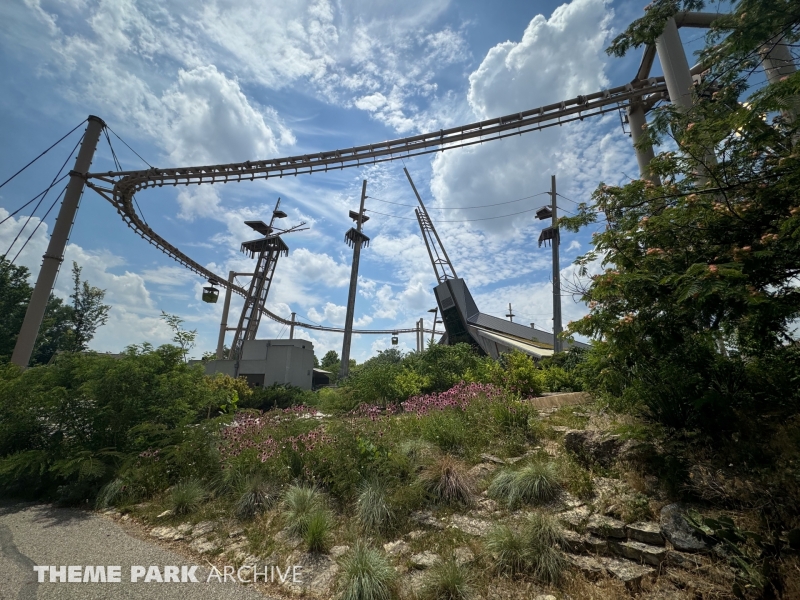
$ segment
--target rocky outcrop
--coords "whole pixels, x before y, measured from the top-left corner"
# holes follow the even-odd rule
[[[696,536],[684,517],[684,512],[682,508],[679,504],[670,504],[662,508],[660,516],[660,529],[665,538],[671,543],[676,550],[687,552],[702,552],[708,550],[708,546],[703,540]]]

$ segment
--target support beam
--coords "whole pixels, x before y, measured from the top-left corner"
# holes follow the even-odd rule
[[[289,333],[289,339],[293,339],[294,333],[294,329],[295,325],[294,325],[296,318],[296,313],[292,311],[291,316],[291,323]]]
[[[354,250],[346,315],[345,328],[343,344],[339,377],[340,380],[346,379],[349,374],[349,364],[355,301],[356,297],[357,281],[360,258],[360,253],[363,242],[362,238],[365,238],[361,232],[364,215],[367,181],[363,179],[360,207],[356,220],[356,232],[350,231],[348,239],[352,241]]]
[[[560,268],[559,250],[560,240],[560,235],[557,225],[557,199],[556,176],[552,174],[551,179],[552,213],[552,225],[555,237],[552,241],[553,279],[553,349],[555,354],[561,351],[561,341],[558,337],[562,330],[561,303]]]
[[[654,157],[654,151],[652,145],[639,149],[638,144],[644,134],[644,130],[647,124],[645,107],[639,102],[632,103],[626,107],[628,117],[632,140],[634,147],[641,177],[651,181],[656,185],[660,185],[660,181],[658,177],[652,174],[650,170],[650,163]]]
[[[85,175],[88,173],[98,141],[105,124],[99,117],[90,115],[78,155],[57,217],[41,267],[12,356],[11,362],[24,369],[28,366],[45,312],[60,266],[63,261],[65,248],[72,228],[86,181]]]
[[[785,77],[794,74],[796,70],[792,55],[787,46],[783,42],[783,36],[778,36],[762,46],[759,51],[762,59],[762,65],[768,80],[769,84],[775,84]],[[781,113],[788,123],[794,123],[800,110],[800,98],[794,97],[787,108],[781,110]]]
[[[224,357],[223,354],[225,334],[228,329],[228,319],[231,296],[231,285],[226,288],[219,334],[216,352],[216,359],[221,361]],[[235,275],[236,275],[234,271],[229,271],[228,283],[232,285]]]
[[[685,111],[691,109],[693,103],[692,98],[693,80],[683,46],[678,31],[675,18],[669,18],[661,35],[656,39],[656,46],[658,55],[671,101],[674,105]]]

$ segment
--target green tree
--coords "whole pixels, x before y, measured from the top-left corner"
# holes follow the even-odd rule
[[[29,273],[27,268],[20,266],[12,265],[3,254],[0,258],[0,363],[6,363],[10,360],[25,314],[32,290],[27,280]]]
[[[110,306],[103,304],[106,291],[90,285],[88,281],[81,281],[81,275],[82,267],[73,261],[72,273],[73,277],[73,293],[70,297],[72,301],[72,325],[69,344],[69,349],[74,352],[84,351],[88,349],[88,343],[94,338],[97,328],[107,323]]]
[[[33,288],[28,284],[29,272],[26,267],[13,265],[4,256],[0,256],[0,365],[9,362],[25,315]],[[34,347],[31,364],[46,364],[58,350],[67,349],[71,337],[72,317],[72,307],[63,304],[61,299],[51,295],[48,302],[44,318]]]
[[[167,324],[173,332],[173,341],[178,345],[181,350],[184,361],[186,361],[188,353],[195,345],[197,334],[197,330],[187,330],[182,327],[184,320],[176,315],[169,314],[162,310],[161,317]]]
[[[633,403],[643,403],[651,415],[673,426],[703,426],[708,431],[722,431],[732,412],[753,404],[774,406],[796,404],[800,359],[791,328],[800,314],[800,234],[800,152],[797,145],[799,123],[789,115],[800,93],[800,73],[751,91],[749,75],[759,66],[759,48],[781,32],[787,44],[798,40],[800,6],[796,2],[749,0],[735,3],[731,15],[717,20],[699,57],[709,67],[703,84],[695,90],[693,109],[684,112],[670,105],[657,109],[642,144],[675,144],[677,151],[660,153],[651,166],[662,185],[638,179],[622,186],[601,185],[594,194],[594,206],[582,205],[578,216],[560,219],[561,226],[574,230],[603,219],[606,228],[593,236],[595,249],[578,260],[586,276],[593,261],[600,259],[606,268],[582,292],[591,314],[569,326],[569,331],[596,338],[588,376],[594,388]],[[622,57],[629,49],[655,41],[667,17],[682,9],[700,9],[703,2],[656,0],[645,15],[614,40],[608,52]]]

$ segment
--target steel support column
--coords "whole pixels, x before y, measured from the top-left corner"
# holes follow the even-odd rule
[[[769,83],[774,84],[778,83],[782,78],[794,74],[796,70],[792,55],[788,48],[783,42],[783,36],[779,36],[761,47],[760,52],[762,59],[762,64]],[[790,102],[789,106],[781,111],[782,115],[790,124],[794,122],[800,110],[800,98],[794,97]]]
[[[693,103],[692,98],[693,79],[674,17],[669,17],[662,33],[656,40],[656,47],[671,102],[685,111],[691,109]]]
[[[561,352],[561,341],[558,337],[562,330],[561,303],[560,268],[559,248],[560,242],[560,233],[557,226],[557,199],[556,176],[552,174],[551,179],[552,213],[552,225],[555,237],[552,241],[553,281],[553,347],[554,353]]]
[[[63,261],[65,248],[72,228],[86,181],[85,175],[88,173],[98,141],[105,124],[99,117],[90,115],[78,155],[56,220],[35,286],[28,305],[23,323],[12,355],[11,362],[23,368],[28,366],[46,309],[60,266]]]
[[[357,220],[357,228],[353,246],[354,251],[351,272],[347,309],[339,378],[344,380],[349,374],[349,363],[356,294],[358,273],[360,258],[360,252],[362,244],[361,233],[365,204],[367,180],[363,180],[360,207]]]
[[[660,185],[660,181],[658,177],[652,174],[649,166],[655,155],[652,145],[639,149],[638,144],[644,134],[644,130],[647,123],[645,110],[642,102],[631,102],[626,109],[628,117],[632,140],[634,147],[641,177],[651,181],[656,185]]]

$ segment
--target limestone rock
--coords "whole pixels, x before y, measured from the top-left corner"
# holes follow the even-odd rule
[[[493,527],[492,523],[481,519],[473,518],[465,515],[457,514],[453,514],[450,520],[450,526],[460,530],[470,535],[483,536],[487,534]]]
[[[587,576],[591,578],[601,575],[605,572],[604,566],[596,559],[592,557],[569,554],[565,554],[566,560]]]
[[[564,433],[564,447],[585,464],[596,464],[607,467],[611,466],[618,454],[623,444],[619,437],[615,435],[605,435],[593,430],[570,430]]]
[[[591,515],[590,508],[583,506],[560,514],[558,518],[561,523],[568,528],[574,530],[580,530],[584,528]]]
[[[418,524],[438,529],[442,529],[446,526],[442,522],[433,515],[431,511],[416,511],[410,514],[410,519],[418,523]]]
[[[670,566],[674,566],[684,568],[695,568],[700,567],[703,563],[701,557],[695,554],[689,554],[677,551],[671,551],[667,553],[667,562]]]
[[[481,454],[480,457],[483,460],[488,463],[492,463],[496,465],[505,465],[507,464],[505,460],[496,456],[488,454]]]
[[[608,551],[608,542],[604,539],[596,537],[592,535],[588,535],[583,538],[583,545],[586,551],[595,554],[606,554]]]
[[[698,552],[707,550],[708,546],[705,542],[695,535],[683,516],[683,510],[679,504],[670,504],[662,508],[660,518],[660,526],[661,532],[672,544],[676,550],[688,552]]]
[[[407,534],[407,537],[412,540],[416,540],[422,538],[425,534],[425,532],[420,530],[413,530]]]
[[[655,570],[651,567],[637,564],[627,560],[621,560],[610,558],[600,558],[598,559],[608,572],[622,581],[629,587],[636,588],[641,584],[641,580],[645,575],[649,576],[654,574]]]
[[[174,510],[166,510],[155,517],[161,519],[162,518],[166,517],[171,516],[174,514]]]
[[[584,541],[584,537],[577,533],[566,528],[562,533],[565,541],[566,548],[571,552],[581,552],[585,550]]]
[[[471,562],[475,559],[474,554],[470,548],[466,547],[458,547],[454,552],[454,559],[457,565],[462,566]]]
[[[216,549],[216,545],[205,538],[201,537],[195,539],[190,543],[189,547],[194,551],[200,554],[210,553]]]
[[[637,522],[626,526],[627,537],[632,540],[652,545],[659,545],[663,546],[665,542],[658,524],[650,522]]]
[[[301,567],[297,572],[297,581],[292,581],[292,575],[288,577],[283,585],[295,593],[303,594],[309,592],[313,595],[324,597],[329,597],[332,588],[339,568],[336,562],[327,555],[315,553],[304,553],[293,560],[293,566]]]
[[[196,524],[192,529],[192,537],[194,538],[207,535],[213,531],[215,526],[215,523],[211,521],[204,521]]]
[[[536,600],[556,600],[558,599],[554,596],[549,594],[545,595],[538,595],[533,599]]]
[[[398,540],[391,542],[389,542],[383,545],[384,550],[388,555],[393,556],[397,556],[408,553],[410,551],[410,547],[408,543],[402,540]]]
[[[173,527],[162,526],[153,528],[150,532],[150,535],[164,541],[175,541],[184,539],[185,536],[177,529]]]
[[[350,546],[346,545],[339,545],[331,548],[329,554],[333,559],[337,559],[344,555],[350,550]]]
[[[429,568],[435,565],[440,560],[440,556],[430,551],[425,551],[411,556],[411,564],[414,568],[421,569]]]
[[[665,548],[660,546],[654,546],[635,541],[627,541],[623,542],[612,542],[611,546],[614,551],[624,557],[639,562],[655,566],[659,566],[665,559],[667,553]]]
[[[625,539],[626,535],[625,524],[621,521],[606,516],[598,515],[592,515],[588,520],[586,527],[588,531],[600,537],[609,538]]]
[[[497,468],[497,464],[489,462],[485,462],[476,465],[469,469],[468,474],[472,479],[477,481],[483,479],[488,476],[492,474]]]

